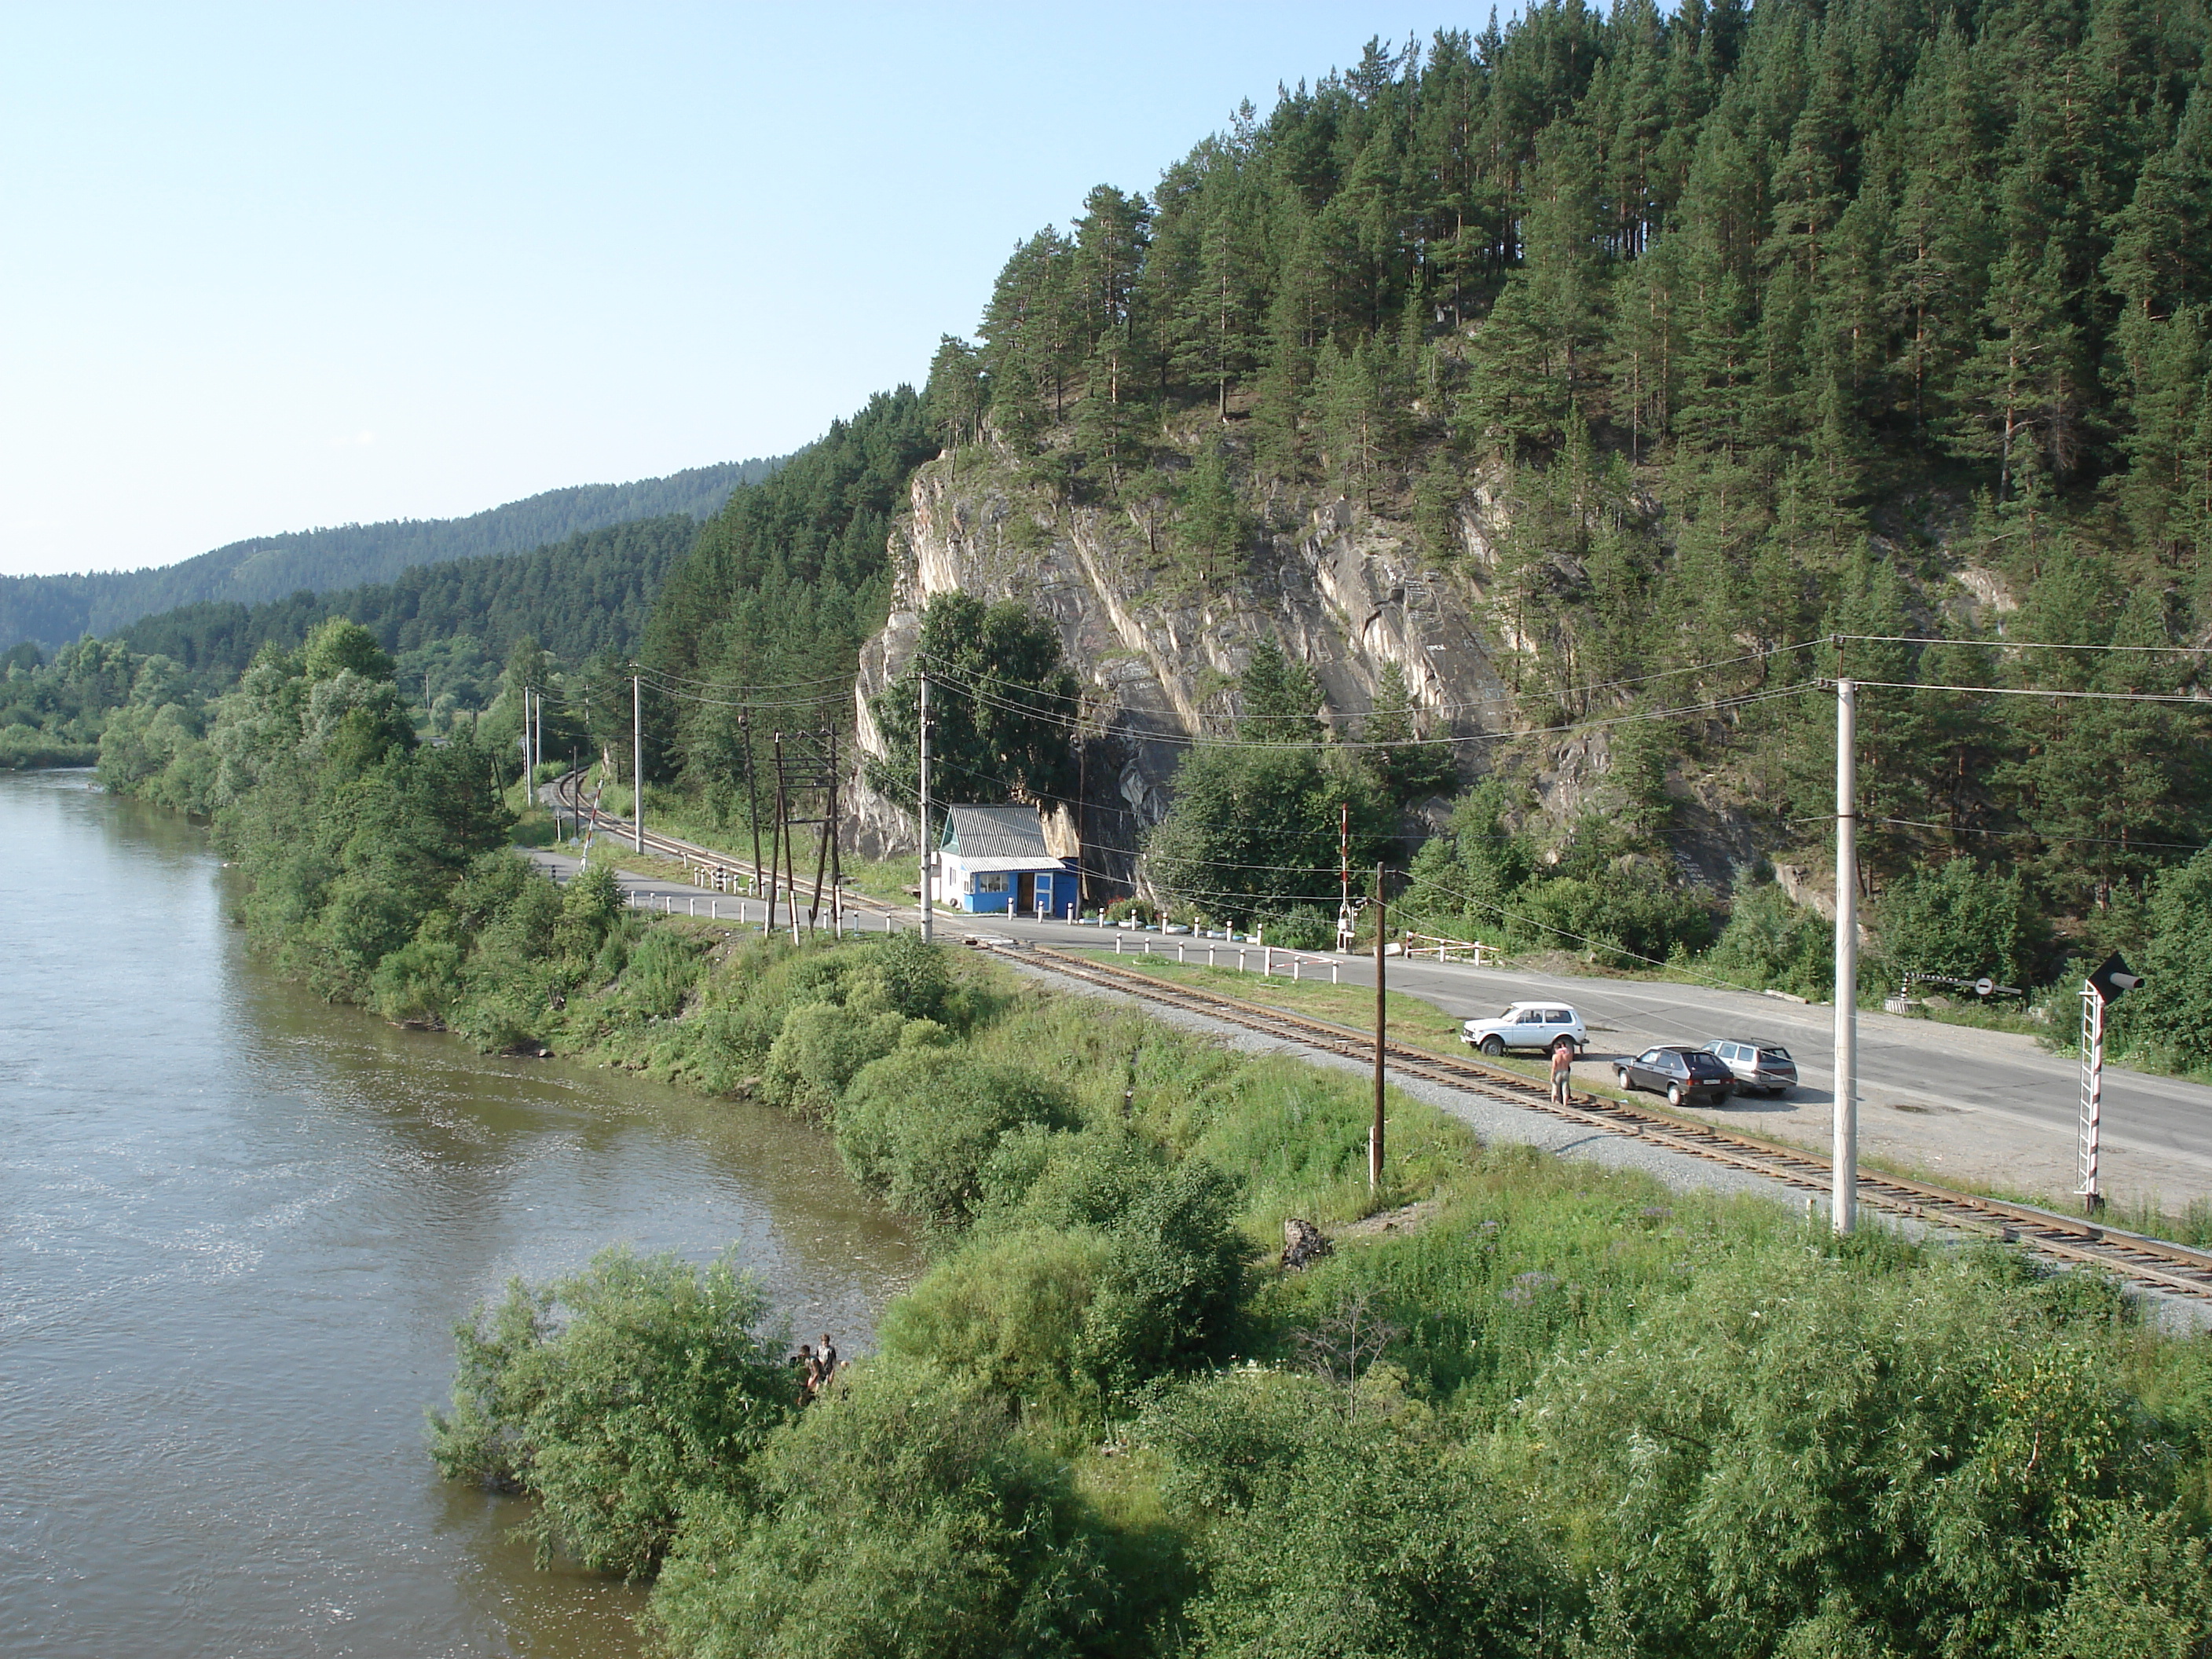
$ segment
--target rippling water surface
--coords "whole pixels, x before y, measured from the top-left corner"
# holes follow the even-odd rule
[[[563,1272],[617,1238],[704,1258],[733,1241],[804,1331],[832,1330],[848,1351],[915,1263],[912,1243],[847,1184],[823,1139],[784,1119],[574,1067],[477,1056],[451,1038],[397,1030],[283,985],[246,955],[225,908],[236,896],[200,830],[175,816],[99,793],[82,774],[0,775],[0,1651],[15,1659],[198,1659],[202,1656],[630,1655],[638,1592],[577,1571],[538,1571],[508,1534],[521,1515],[514,1504],[439,1483],[424,1452],[423,1408],[445,1398],[454,1322],[514,1275]]]

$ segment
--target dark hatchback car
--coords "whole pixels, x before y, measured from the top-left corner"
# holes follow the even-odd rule
[[[1616,1063],[1617,1083],[1624,1090],[1642,1090],[1663,1094],[1670,1104],[1719,1103],[1729,1097],[1736,1081],[1729,1066],[1717,1055],[1700,1048],[1670,1046],[1650,1048],[1633,1059]]]

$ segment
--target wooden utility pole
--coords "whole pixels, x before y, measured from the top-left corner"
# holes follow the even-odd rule
[[[836,730],[833,726],[829,735],[829,772],[830,782],[828,806],[829,862],[833,937],[842,939],[842,880],[840,841],[840,798]]]
[[[830,847],[835,833],[835,736],[833,731],[824,734],[830,749],[829,787],[824,820],[817,825],[817,862],[807,923],[810,933],[816,929],[824,893],[824,880],[828,872]]]
[[[919,816],[920,841],[919,890],[921,909],[921,932],[925,943],[933,939],[933,875],[935,860],[931,835],[930,810],[930,721],[928,709],[929,678],[925,671],[919,674]]]
[[[1378,1190],[1382,1184],[1385,1151],[1385,1105],[1386,975],[1384,943],[1387,932],[1387,908],[1383,896],[1384,866],[1378,863],[1376,879],[1375,1004],[1373,1066],[1373,1111],[1369,1152],[1368,1171],[1370,1191]]]
[[[635,850],[641,854],[644,852],[643,827],[642,726],[641,720],[641,676],[633,674],[633,812]]]
[[[748,811],[751,837],[754,878],[757,887],[763,884],[763,867],[762,864],[758,820],[759,813],[753,753],[750,738],[749,711],[740,713],[738,720],[748,794]]]

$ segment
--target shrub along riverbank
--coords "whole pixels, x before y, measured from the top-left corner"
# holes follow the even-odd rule
[[[2212,1638],[2212,1349],[2148,1331],[2109,1285],[1997,1250],[1922,1249],[1876,1236],[1839,1245],[1767,1204],[1668,1194],[1651,1182],[1474,1143],[1436,1111],[1396,1098],[1388,1191],[1366,1191],[1363,1084],[1281,1058],[1243,1056],[1138,1014],[1047,992],[905,936],[793,946],[626,913],[605,868],[556,889],[511,852],[489,759],[466,744],[416,748],[374,640],[332,623],[297,653],[266,653],[198,731],[103,757],[110,784],[204,811],[252,884],[245,914],[257,945],[321,992],[501,1048],[544,1048],[645,1069],[712,1094],[753,1093],[825,1128],[855,1178],[929,1231],[937,1258],[839,1388],[802,1410],[773,1311],[740,1268],[611,1254],[565,1281],[515,1289],[470,1327],[433,1449],[447,1474],[528,1491],[546,1547],[653,1583],[649,1620],[665,1649],[686,1655],[2009,1655],[2094,1659],[2201,1654]],[[1291,1214],[1338,1232],[1336,1253],[1294,1274],[1270,1260]]]
[[[769,1310],[732,1271],[611,1255],[564,1285],[517,1289],[472,1329],[435,1451],[449,1474],[510,1480],[538,1497],[544,1537],[594,1565],[653,1578],[650,1624],[672,1653],[1753,1654],[2193,1655],[2212,1637],[2212,1352],[2146,1329],[2110,1286],[1996,1249],[1924,1249],[1876,1236],[1839,1245],[1768,1204],[1702,1197],[1471,1139],[1437,1112],[1395,1097],[1390,1190],[1366,1192],[1363,1085],[1284,1059],[1243,1056],[1142,1016],[1023,985],[990,963],[950,960],[908,935],[831,945],[715,941],[679,923],[651,926],[629,962],[655,959],[665,1015],[637,1018],[625,973],[567,997],[558,1038],[713,1091],[746,1090],[827,1126],[854,1176],[932,1231],[938,1257],[839,1390],[799,1410]],[[1340,1238],[1335,1253],[1294,1274],[1270,1260],[1286,1215],[1316,1218]]]

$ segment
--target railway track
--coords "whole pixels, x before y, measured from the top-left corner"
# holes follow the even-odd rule
[[[1858,1202],[1890,1214],[2002,1239],[2069,1264],[2093,1264],[2142,1287],[2212,1303],[2212,1254],[2033,1206],[1961,1193],[1900,1176],[1861,1172]],[[1583,1094],[1565,1107],[1552,1101],[1547,1090],[1512,1071],[1387,1041],[1384,1062],[1389,1070],[1760,1175],[1810,1193],[1827,1194],[1831,1187],[1830,1161],[1812,1152],[1718,1127],[1648,1106]],[[1052,947],[1008,943],[989,946],[1013,958],[1047,966],[1057,974],[1363,1061],[1373,1055],[1372,1034],[1214,992],[1186,986]]]
[[[1948,1189],[1902,1176],[1861,1171],[1858,1202],[1883,1212],[2002,1239],[2066,1263],[2094,1265],[2140,1286],[2212,1304],[2212,1253],[2043,1209]],[[1547,1090],[1514,1073],[1472,1060],[1386,1042],[1385,1066],[1398,1073],[1768,1177],[1806,1192],[1826,1194],[1831,1190],[1831,1162],[1815,1152],[1685,1118],[1654,1107],[1583,1094],[1565,1107],[1550,1100]],[[1053,946],[973,939],[985,947],[1067,977],[1363,1061],[1372,1055],[1372,1034],[1216,992],[1179,984]],[[757,875],[751,861],[647,830],[644,850],[681,861],[696,872],[752,881]],[[570,773],[550,786],[562,810],[580,815],[590,810],[580,796],[581,773]],[[883,914],[898,908],[847,891],[842,900],[848,908]],[[635,841],[632,824],[602,812],[596,820],[602,830]]]
[[[736,891],[735,882],[746,883],[748,890],[758,879],[758,867],[750,860],[647,829],[641,838],[643,852],[683,862],[700,884],[715,891]],[[579,818],[592,815],[599,830],[636,846],[641,839],[631,822],[593,808],[581,796],[582,771],[571,771],[548,784],[558,809]],[[837,902],[848,915],[857,910],[873,916],[902,910],[844,888]],[[779,903],[811,901],[812,884],[802,878],[795,888],[778,883]]]

